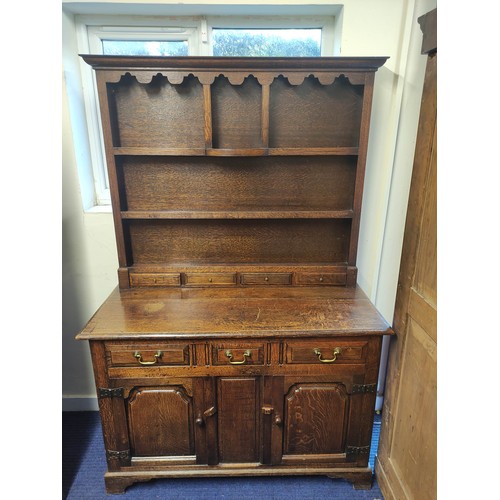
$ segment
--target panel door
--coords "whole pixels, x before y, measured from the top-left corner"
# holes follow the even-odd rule
[[[218,378],[218,435],[219,461],[225,463],[254,463],[259,461],[260,422],[259,417],[260,390],[259,383],[260,377]]]
[[[269,465],[281,463],[282,454],[283,404],[283,377],[263,376],[265,377],[222,377],[217,379],[217,440],[208,442],[207,446],[212,452],[212,458],[216,453],[219,463],[260,463]]]
[[[437,239],[436,209],[437,175],[437,54],[436,28],[437,8],[418,19],[424,33],[422,51],[428,54],[407,216],[394,318],[396,337],[392,340],[388,366],[386,395],[384,402],[382,427],[376,467],[380,487],[386,499],[405,499],[434,500],[437,495],[437,459],[436,454],[437,416],[436,403],[437,381],[437,271],[436,267]]]
[[[132,462],[159,462],[216,465],[220,463],[262,463],[267,464],[280,463],[282,454],[283,377],[239,377],[198,377],[170,385],[146,386],[137,386],[131,389],[124,401]]]
[[[345,386],[340,383],[305,382],[292,385],[287,392],[284,398],[284,420],[283,457],[284,461],[297,460],[305,460],[327,461],[343,459],[346,446],[346,441],[349,416],[349,396]]]
[[[195,442],[193,412],[193,398],[188,388],[182,385],[168,385],[164,386],[134,387],[126,400],[126,406],[130,445],[131,458],[142,457],[163,457],[192,458],[195,454]]]

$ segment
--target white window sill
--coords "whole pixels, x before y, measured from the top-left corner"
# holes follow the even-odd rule
[[[85,210],[85,213],[112,213],[112,209],[111,205],[101,205],[97,206],[91,207],[89,209]]]

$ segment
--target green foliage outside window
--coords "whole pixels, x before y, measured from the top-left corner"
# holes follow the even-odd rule
[[[107,55],[125,55],[148,56],[188,56],[188,45],[187,41],[154,41],[128,40],[103,40],[103,53]]]
[[[321,55],[320,48],[320,44],[312,38],[287,38],[279,35],[255,34],[237,30],[213,30],[213,56],[272,57],[313,57]]]

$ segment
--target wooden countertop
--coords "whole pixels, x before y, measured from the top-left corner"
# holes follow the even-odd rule
[[[100,340],[202,338],[246,337],[250,335],[258,337],[287,337],[327,335],[381,335],[394,333],[360,288],[334,287],[254,287],[250,288],[199,288],[195,289],[177,288],[138,288],[122,290],[115,289],[76,338],[80,340]]]

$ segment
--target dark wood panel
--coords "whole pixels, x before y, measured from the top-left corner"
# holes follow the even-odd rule
[[[215,366],[219,365],[226,366],[230,366],[231,364],[260,365],[264,365],[264,347],[263,343],[257,343],[253,341],[248,340],[241,342],[224,342],[220,344],[212,344],[212,364]]]
[[[236,273],[207,272],[203,273],[194,273],[184,273],[184,285],[189,286],[206,286],[229,285],[236,285]]]
[[[218,419],[219,457],[221,462],[239,463],[244,462],[257,462],[259,458],[258,439],[259,432],[258,423],[259,414],[258,409],[259,395],[258,378],[221,378],[218,383]]]
[[[164,148],[193,148],[205,146],[203,119],[203,90],[198,80],[193,77],[186,78],[182,84],[172,85],[162,76],[153,77],[151,83],[145,84],[140,83],[134,78],[130,76],[124,76],[118,84],[109,84],[110,94],[113,99],[110,103],[110,107],[114,114],[114,146],[131,147],[145,147],[159,145]]]
[[[129,452],[130,446],[127,424],[126,411],[124,403],[121,398],[98,398],[105,451],[111,450],[122,453],[123,458],[107,460],[108,470],[117,470],[123,465],[129,465],[130,461],[130,456]],[[109,387],[109,382],[108,373],[106,367],[106,359],[104,343],[91,341],[89,344],[91,353],[94,376],[97,392],[101,388]]]
[[[110,366],[143,366],[144,363],[161,366],[168,365],[189,365],[189,347],[186,343],[178,345],[161,343],[150,343],[139,346],[136,344],[114,344],[107,346],[109,350],[109,362]]]
[[[216,465],[219,461],[217,439],[217,407],[216,384],[216,378],[212,377],[193,377],[193,384],[195,424],[196,453],[196,462],[200,464]]]
[[[194,454],[194,439],[191,397],[187,396],[181,387],[151,387],[139,389],[132,394],[128,404],[128,414],[132,453],[136,456],[178,456]]]
[[[176,286],[180,285],[180,273],[130,273],[129,278],[129,282],[131,286]]]
[[[348,406],[348,396],[343,385],[337,384],[301,384],[291,388],[285,400],[285,423],[284,454],[333,454],[343,452],[344,448]]]
[[[133,264],[160,263],[220,264],[229,262],[237,263],[344,263],[347,259],[350,230],[350,220],[337,219],[331,220],[230,220],[226,221],[210,220],[201,221],[193,220],[174,221],[166,220],[128,220],[132,249]]]
[[[246,285],[287,285],[291,284],[292,280],[292,273],[241,273],[241,284]]]
[[[254,76],[248,76],[241,85],[231,85],[225,77],[217,77],[211,88],[212,106],[212,143],[214,148],[247,148],[262,147],[261,120],[261,88]]]
[[[312,342],[308,340],[288,342],[286,345],[286,363],[295,364],[330,364],[328,360],[335,359],[331,364],[357,363],[365,362],[367,358],[367,347],[368,343],[366,341],[350,340],[341,339],[341,340],[318,339]],[[340,351],[335,355],[335,350]]]
[[[307,77],[302,85],[290,85],[285,78],[281,77],[273,81],[271,86],[270,107],[270,147],[274,148],[307,146],[308,147],[358,147],[361,120],[363,93],[363,86],[353,86],[343,77],[337,78],[332,85],[321,85],[315,77]]]
[[[133,156],[120,159],[120,163],[123,174],[126,196],[126,206],[128,210],[174,210],[178,211],[195,210],[222,210],[229,211],[256,210],[260,211],[299,210],[349,210],[353,208],[354,185],[357,158],[353,156],[321,157],[305,157],[223,158],[143,157]]]
[[[305,285],[333,285],[342,286],[346,284],[347,278],[346,273],[307,273],[301,272],[296,274],[296,284]]]

